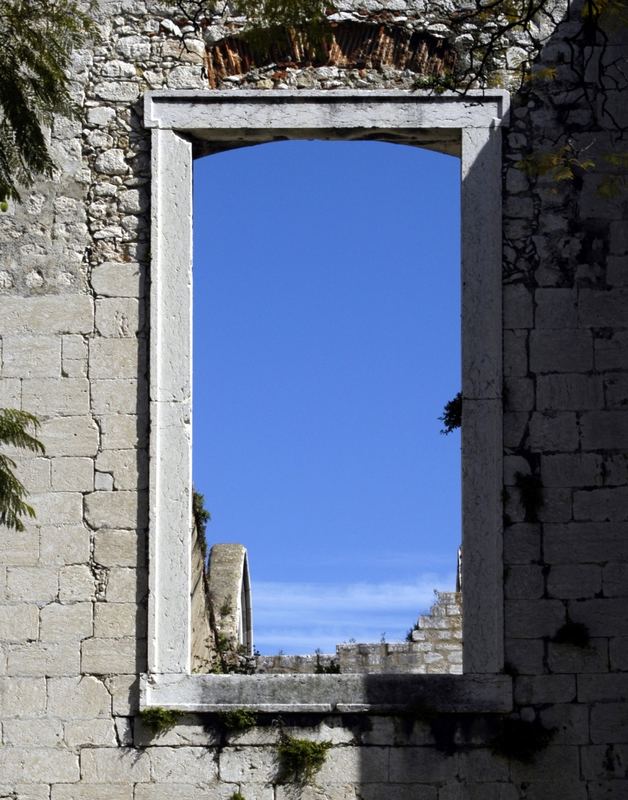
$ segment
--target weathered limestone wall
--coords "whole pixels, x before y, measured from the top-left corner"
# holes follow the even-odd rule
[[[435,713],[429,708],[410,707],[402,714],[260,715],[256,728],[237,735],[214,717],[185,716],[163,736],[150,736],[138,719],[138,674],[146,670],[147,528],[147,330],[149,138],[141,125],[141,97],[148,88],[206,88],[200,45],[185,51],[159,22],[164,9],[143,0],[102,0],[97,15],[103,38],[74,58],[74,95],[85,111],[83,121],[57,120],[50,134],[60,172],[57,181],[38,184],[25,202],[0,218],[0,404],[38,412],[47,455],[18,460],[39,515],[23,534],[2,531],[0,579],[0,796],[14,800],[228,800],[240,791],[247,800],[413,800],[619,800],[627,796],[628,720],[628,462],[628,231],[625,194],[599,197],[598,184],[617,169],[606,157],[613,146],[602,106],[626,125],[625,92],[610,91],[590,105],[587,93],[567,91],[571,60],[583,54],[567,40],[575,26],[568,22],[545,48],[558,73],[531,97],[515,96],[504,152],[504,319],[506,524],[504,538],[507,669],[513,680],[514,719],[530,724],[543,745],[542,728],[554,736],[529,763],[520,759],[526,748],[524,729],[505,726],[503,714]],[[284,69],[267,65],[248,78],[226,81],[219,86],[410,87],[414,76],[395,67]],[[333,742],[315,789],[281,784],[277,774],[277,742],[282,733]],[[529,153],[552,149],[568,122],[574,146],[598,164],[564,181],[527,175],[515,165]],[[517,473],[537,475],[544,500],[534,520],[519,503]],[[360,6],[412,24],[426,5],[368,1]],[[589,43],[583,86],[592,91],[598,80],[598,43]],[[626,60],[621,30],[613,35],[608,58]]]

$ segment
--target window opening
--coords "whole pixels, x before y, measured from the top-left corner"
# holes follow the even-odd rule
[[[419,148],[378,142],[291,141],[227,151],[194,162],[194,482],[212,513],[207,542],[241,542],[248,549],[253,589],[254,641],[261,654],[331,652],[342,642],[401,642],[433,602],[433,589],[453,591],[460,534],[460,480],[459,431],[444,438],[438,416],[460,387],[460,347],[459,158]],[[430,670],[452,671],[435,653]]]

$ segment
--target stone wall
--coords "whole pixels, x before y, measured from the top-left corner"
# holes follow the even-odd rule
[[[239,791],[248,800],[413,800],[619,800],[627,795],[628,721],[625,698],[628,688],[628,410],[628,242],[625,193],[597,192],[614,174],[612,124],[626,125],[625,81],[598,94],[600,41],[573,43],[579,17],[567,22],[545,47],[547,63],[558,66],[551,80],[537,84],[533,95],[515,94],[504,152],[504,217],[505,527],[504,534],[506,671],[512,679],[512,713],[472,710],[472,704],[444,707],[455,676],[434,676],[432,699],[387,713],[259,714],[255,728],[238,734],[216,715],[184,715],[169,732],[152,736],[138,717],[138,674],[146,670],[148,477],[147,376],[150,139],[141,123],[141,97],[149,88],[207,88],[202,42],[185,49],[160,21],[170,10],[142,0],[101,0],[97,16],[102,39],[73,58],[73,95],[84,111],[82,121],[56,120],[50,134],[60,173],[54,181],[43,182],[0,219],[0,404],[38,412],[47,455],[18,460],[38,515],[23,534],[1,531],[0,609],[0,797],[16,800],[137,800],[231,798]],[[266,64],[247,76],[228,76],[220,86],[411,88],[414,74],[395,65],[355,67],[286,67]],[[277,743],[287,735],[332,742],[314,788],[281,783]],[[570,181],[520,169],[522,158],[554,148],[568,125],[572,139],[562,159],[594,159],[596,168],[576,167]],[[366,0],[358,15],[387,12],[390,20],[418,29],[427,4]],[[543,503],[533,513],[520,502],[522,477],[531,474],[541,483]],[[626,64],[622,26],[611,32],[605,63]],[[574,64],[583,68],[580,91],[569,90]]]

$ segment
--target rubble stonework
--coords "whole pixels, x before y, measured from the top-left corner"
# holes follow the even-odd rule
[[[202,42],[183,47],[165,20],[172,10],[144,0],[101,0],[96,14],[102,38],[73,57],[73,96],[85,111],[81,120],[57,119],[50,132],[58,178],[37,184],[21,204],[0,217],[0,406],[22,407],[41,416],[46,455],[17,460],[38,515],[22,534],[2,530],[0,580],[0,796],[17,800],[230,800],[238,791],[248,800],[478,800],[618,800],[627,796],[628,720],[625,699],[628,688],[628,234],[625,194],[599,193],[600,182],[614,171],[608,111],[621,126],[627,124],[625,98],[611,91],[596,106],[585,91],[514,96],[503,152],[503,210],[504,494],[505,682],[512,680],[513,713],[472,711],[452,695],[453,676],[434,675],[434,693],[423,703],[370,715],[357,708],[310,714],[259,713],[255,728],[237,733],[213,715],[182,715],[172,729],[153,736],[138,716],[138,676],[147,664],[148,318],[150,137],[142,125],[142,96],[149,89],[208,89]],[[413,88],[414,73],[394,66],[298,66],[258,66],[248,75],[228,75],[218,88]],[[276,746],[284,734],[332,743],[313,788],[280,783]],[[563,181],[521,169],[521,159],[553,147],[569,123],[572,149],[598,165]],[[575,23],[567,21],[546,44],[544,58],[558,69],[551,82],[562,81],[573,58],[584,57],[571,40]],[[387,13],[418,30],[428,4],[368,0],[359,6],[368,14]],[[532,515],[520,502],[521,474],[540,476],[543,501]],[[595,86],[597,41],[588,44],[583,90]],[[625,32],[610,32],[608,58],[626,59]],[[530,730],[539,752],[528,754]]]

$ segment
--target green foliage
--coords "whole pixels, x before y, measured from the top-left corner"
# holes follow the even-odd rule
[[[224,728],[231,733],[242,733],[254,727],[257,723],[257,717],[255,712],[245,708],[237,708],[235,709],[218,713],[218,716]]]
[[[239,792],[235,792],[230,796],[229,800],[246,800],[245,796]]]
[[[515,166],[530,177],[540,177],[547,176],[556,182],[567,181],[572,181],[583,173],[592,169],[595,165],[593,160],[583,157],[576,152],[571,142],[554,150],[534,153],[517,162]]]
[[[0,0],[0,141],[0,208],[6,211],[8,199],[21,200],[18,186],[29,187],[36,176],[52,177],[54,165],[47,142],[45,130],[51,123],[54,114],[74,115],[78,112],[70,98],[70,63],[73,50],[82,45],[95,29],[85,4],[68,0]]]
[[[193,489],[192,498],[192,506],[193,520],[196,527],[204,561],[206,559],[207,553],[206,533],[207,523],[211,520],[211,516],[205,507],[204,502],[204,495]]]
[[[277,751],[280,770],[280,781],[285,782],[292,782],[302,785],[311,783],[314,777],[324,764],[329,750],[332,746],[331,741],[316,742],[304,739],[295,738],[284,734],[281,738]]]
[[[544,728],[538,721],[529,722],[521,719],[513,718],[503,720],[499,734],[492,740],[491,745],[493,753],[511,759],[526,763],[532,762],[538,752],[547,747],[555,735],[556,730]]]
[[[19,531],[24,531],[23,517],[35,518],[35,510],[25,502],[27,492],[24,486],[14,474],[16,463],[8,456],[0,453],[0,525]],[[32,414],[14,409],[0,409],[0,445],[7,445],[41,454],[45,452],[43,444],[28,431],[29,428],[36,431],[39,427],[39,420]]]
[[[534,522],[538,521],[538,513],[544,502],[543,497],[543,487],[540,479],[537,475],[519,473],[518,471],[515,475],[515,483],[520,495],[520,501],[524,509],[526,522]]]
[[[586,624],[569,621],[560,627],[553,638],[554,643],[569,644],[581,648],[587,648],[590,643],[590,635]]]
[[[144,725],[151,731],[153,735],[157,736],[166,732],[176,725],[182,714],[180,711],[154,706],[142,710],[139,715]]]
[[[454,398],[446,403],[442,414],[438,419],[442,422],[444,426],[441,430],[441,434],[448,435],[456,429],[461,427],[462,421],[462,393],[458,392]]]

